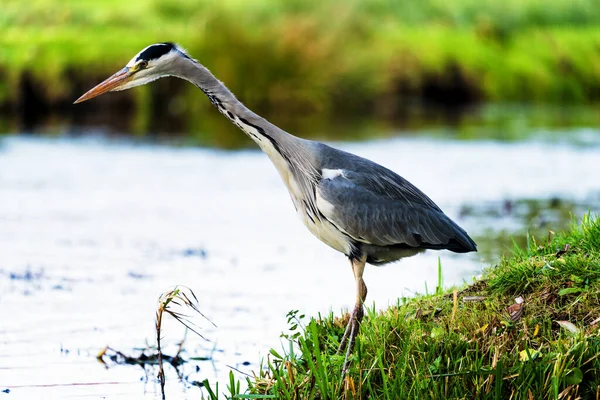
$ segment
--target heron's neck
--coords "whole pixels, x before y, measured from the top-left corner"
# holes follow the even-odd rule
[[[201,89],[208,97],[213,105],[233,123],[237,126],[259,145],[272,161],[290,192],[296,208],[308,207],[315,202],[313,184],[319,173],[316,168],[314,154],[311,150],[313,143],[296,137],[287,133],[250,110],[245,106],[217,79],[212,75],[208,69],[193,60],[189,59],[184,62],[176,75],[189,81]]]
[[[254,113],[235,97],[224,84],[220,81],[206,68],[193,60],[186,61],[178,75],[194,84],[204,92],[214,106],[234,124],[238,127],[260,146],[263,151],[275,162],[273,152],[277,152],[281,157],[286,157],[282,147],[291,145],[300,139],[286,132]]]

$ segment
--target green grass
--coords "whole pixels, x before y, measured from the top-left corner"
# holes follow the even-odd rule
[[[245,102],[257,109],[282,108],[310,111],[323,111],[340,107],[371,108],[381,103],[394,104],[392,98],[410,96],[428,98],[463,91],[469,99],[528,100],[544,102],[587,102],[600,98],[600,4],[599,0],[509,1],[476,0],[400,2],[378,0],[354,1],[266,1],[243,2],[239,0],[209,1],[107,0],[95,2],[44,0],[4,0],[0,8],[0,103],[18,103],[20,82],[28,75],[34,80],[48,103],[70,102],[81,85],[90,85],[119,68],[141,49],[150,43],[169,40],[179,42],[211,69]],[[191,101],[191,112],[200,107]],[[183,96],[194,89],[186,87]]]
[[[397,306],[381,312],[370,309],[362,325],[348,377],[340,376],[344,356],[335,355],[348,315],[341,319],[331,316],[311,320],[305,327],[302,323],[304,317],[290,312],[290,349],[283,353],[273,350],[256,378],[247,380],[251,388],[243,395],[233,385],[228,395],[238,398],[329,399],[345,398],[412,399],[438,398],[483,399],[598,399],[600,395],[600,234],[600,219],[585,216],[579,225],[564,233],[529,240],[527,248],[516,248],[513,255],[486,271],[482,279],[460,290],[443,292],[401,300]],[[514,301],[519,296],[524,302],[521,309]],[[301,353],[295,352],[292,343],[296,343]]]

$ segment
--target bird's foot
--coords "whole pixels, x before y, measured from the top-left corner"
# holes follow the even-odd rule
[[[345,359],[342,371],[343,376],[347,373],[349,365],[349,356],[353,349],[355,342],[357,336],[360,328],[360,324],[362,319],[364,315],[364,311],[362,305],[357,305],[354,310],[347,325],[346,329],[339,346],[337,353],[338,354],[345,349],[346,349]]]

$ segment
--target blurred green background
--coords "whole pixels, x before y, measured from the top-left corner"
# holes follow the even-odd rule
[[[584,125],[597,124],[600,118],[593,104],[600,99],[600,0],[432,0],[410,1],[370,0],[359,1],[239,0],[145,0],[127,1],[31,0],[3,0],[0,6],[0,111],[0,132],[59,131],[65,123],[70,126],[108,126],[110,131],[147,135],[160,133],[190,136],[205,144],[233,148],[249,143],[214,112],[205,112],[210,106],[196,88],[176,79],[163,80],[155,85],[105,97],[77,107],[70,105],[79,95],[120,68],[141,49],[154,42],[172,41],[180,44],[224,82],[247,106],[300,135],[339,138],[361,135],[360,124],[406,124],[409,128],[438,122],[442,125],[467,118],[465,125],[473,126],[474,120],[504,119],[497,106],[463,116],[455,110],[484,103],[537,104],[533,119],[542,115],[546,125],[562,124],[559,110],[570,106],[569,119],[582,120]],[[372,116],[368,122],[355,116]]]

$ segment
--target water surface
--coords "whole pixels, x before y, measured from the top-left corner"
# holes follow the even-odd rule
[[[130,354],[154,340],[154,314],[158,295],[175,284],[192,287],[203,311],[219,328],[204,324],[202,332],[212,343],[188,334],[183,357],[211,357],[211,361],[195,362],[182,368],[187,380],[223,380],[232,366],[248,373],[255,369],[271,347],[280,347],[279,334],[286,329],[286,313],[295,308],[310,316],[354,307],[354,281],[347,259],[314,238],[296,218],[290,198],[269,160],[257,150],[223,151],[98,138],[55,138],[8,136],[0,141],[0,319],[0,390],[10,388],[6,398],[52,398],[95,397],[122,398],[159,397],[159,388],[154,379],[156,371],[129,366],[103,366],[94,357],[106,345]],[[398,298],[436,287],[438,256],[442,262],[445,286],[467,282],[497,260],[511,234],[522,235],[528,229],[544,232],[564,226],[571,212],[580,215],[588,209],[600,212],[600,131],[582,128],[550,135],[540,130],[526,140],[503,142],[487,139],[464,141],[437,136],[382,139],[357,143],[334,143],[339,147],[374,160],[398,172],[420,188],[477,240],[481,252],[460,255],[447,252],[429,252],[382,268],[368,267],[364,276],[369,289],[368,303],[380,308],[397,303]],[[167,393],[174,398],[199,398],[199,389],[177,381],[175,372],[167,366]],[[175,322],[167,323],[163,337],[171,354],[184,332]]]

